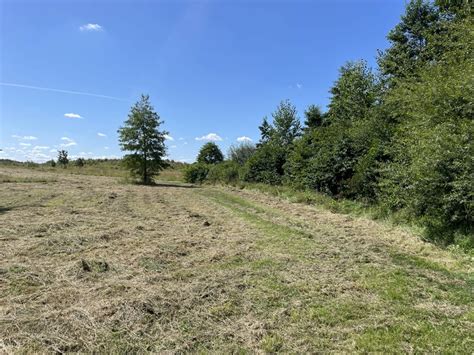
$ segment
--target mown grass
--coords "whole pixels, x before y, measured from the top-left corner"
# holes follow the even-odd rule
[[[473,345],[472,261],[463,254],[457,255],[423,242],[406,232],[361,218],[353,218],[302,204],[296,204],[254,191],[208,186],[185,188],[179,183],[161,183],[151,186],[119,183],[115,178],[43,174],[46,178],[57,177],[55,184],[1,184],[2,203],[9,208],[0,214],[0,241],[7,246],[0,249],[0,326],[0,336],[5,352],[34,353],[56,352],[167,353],[367,353],[371,352],[470,353]],[[37,171],[17,170],[12,176],[38,177]]]
[[[265,258],[245,264],[239,258],[233,265],[238,268],[248,267],[259,272],[251,280],[256,290],[253,302],[261,308],[261,312],[269,315],[285,305],[301,302],[305,294],[312,294],[311,298],[301,306],[290,311],[285,319],[286,324],[298,324],[299,335],[319,348],[335,350],[327,339],[310,339],[311,331],[305,328],[311,323],[325,329],[326,335],[331,334],[344,343],[353,342],[355,350],[363,352],[433,352],[464,353],[474,346],[474,340],[471,335],[474,330],[473,321],[474,281],[470,272],[453,271],[426,257],[387,250],[389,263],[374,265],[354,265],[352,274],[349,278],[362,288],[363,297],[359,299],[341,295],[330,298],[310,285],[289,284],[277,274],[292,266],[287,262],[272,258]],[[222,191],[213,190],[201,193],[217,203],[228,208],[238,216],[256,227],[268,237],[257,243],[262,251],[291,254],[304,271],[306,262],[327,263],[323,260],[312,260],[304,257],[310,249],[318,245],[304,242],[319,237],[287,225],[291,217],[286,216],[286,221],[279,225],[270,219],[277,213],[274,209]],[[290,341],[289,332],[282,327],[262,340],[262,348],[267,352],[292,351],[284,345]],[[456,270],[468,270],[461,263],[456,265]],[[371,303],[364,301],[365,297],[372,299]],[[288,243],[277,243],[278,239]],[[341,279],[341,283],[348,282]]]
[[[19,176],[15,176],[3,174],[0,174],[0,183],[51,183],[56,181],[55,179],[47,178],[26,177]]]

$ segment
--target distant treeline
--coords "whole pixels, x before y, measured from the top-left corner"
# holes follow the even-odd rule
[[[288,185],[295,188],[322,192],[336,198],[352,199],[377,208],[383,213],[422,225],[429,239],[447,244],[456,243],[469,247],[473,247],[474,205],[474,50],[474,35],[473,16],[470,1],[434,1],[413,0],[409,2],[399,24],[388,35],[390,47],[377,55],[378,68],[374,72],[364,61],[350,62],[341,67],[339,76],[330,90],[331,99],[326,113],[317,106],[310,106],[305,112],[305,121],[302,125],[295,108],[289,101],[283,101],[269,119],[265,118],[260,127],[261,137],[256,147],[246,144],[232,148],[229,160],[211,165],[204,159],[188,168],[185,175],[188,181],[254,182],[275,185]]]
[[[77,159],[69,161],[68,165],[77,166],[76,162],[81,161],[80,166],[92,166],[97,167],[121,169],[126,170],[123,164],[123,159],[113,159],[105,158],[101,159],[93,158],[77,158]],[[56,160],[51,160],[41,163],[30,161],[21,162],[9,159],[0,159],[0,166],[6,166],[29,167],[56,167]],[[165,160],[169,165],[169,169],[179,169],[183,168],[188,164],[172,160]]]

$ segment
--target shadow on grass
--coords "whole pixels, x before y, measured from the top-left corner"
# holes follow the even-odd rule
[[[191,184],[182,183],[164,182],[158,181],[148,186],[163,187],[168,187],[187,188],[199,188],[199,186]]]
[[[152,182],[148,183],[144,183],[139,181],[127,181],[127,183],[132,183],[130,184],[136,185],[154,187],[165,187],[186,188],[199,188],[199,186],[197,185],[185,183],[169,181],[160,181],[159,180]]]
[[[13,209],[12,207],[0,207],[0,214],[6,213],[7,212]]]

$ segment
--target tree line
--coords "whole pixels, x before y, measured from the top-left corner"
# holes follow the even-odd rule
[[[315,191],[340,199],[351,199],[376,208],[383,214],[422,225],[431,240],[447,244],[454,243],[470,248],[474,247],[474,147],[472,143],[474,130],[474,29],[471,3],[466,0],[410,0],[399,23],[388,34],[389,48],[377,54],[377,67],[375,71],[363,61],[348,62],[340,68],[338,77],[329,91],[331,96],[327,111],[313,104],[305,110],[303,125],[294,105],[287,100],[281,102],[269,118],[265,117],[259,127],[261,140],[255,145],[247,143],[231,147],[226,161],[217,144],[208,143],[202,147],[196,162],[187,168],[184,175],[187,182],[261,183],[273,185],[287,185],[295,189]],[[143,96],[132,108],[124,126],[119,129],[120,147],[129,153],[124,158],[125,165],[145,183],[150,183],[154,175],[167,166],[165,139],[166,132],[159,129],[163,122],[150,104],[148,96]]]
[[[474,220],[474,147],[473,143],[474,123],[474,30],[471,4],[467,1],[435,1],[413,0],[408,3],[399,23],[388,34],[389,48],[377,55],[377,70],[370,69],[365,61],[348,62],[339,69],[339,76],[330,89],[331,98],[326,112],[314,105],[307,107],[302,125],[295,106],[283,100],[269,118],[265,117],[260,126],[260,139],[256,146],[246,144],[231,148],[228,161],[224,161],[221,153],[212,153],[217,147],[211,142],[201,150],[198,162],[187,169],[184,177],[191,182],[245,182],[278,185],[283,184],[299,189],[314,190],[337,198],[352,199],[380,209],[381,213],[395,215],[400,219],[421,224],[430,239],[447,244],[455,242],[468,247],[474,246],[473,232]]]

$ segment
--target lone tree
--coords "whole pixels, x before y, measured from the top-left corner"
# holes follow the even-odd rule
[[[216,164],[221,162],[225,159],[224,158],[223,154],[219,148],[216,144],[212,142],[207,142],[209,143],[204,144],[200,150],[200,151],[197,158],[198,163],[212,164]]]
[[[146,184],[151,182],[152,176],[157,174],[163,169],[167,167],[168,163],[163,159],[166,153],[165,136],[168,132],[159,130],[160,125],[163,123],[151,104],[148,95],[142,95],[140,100],[132,107],[127,119],[122,127],[118,129],[120,146],[123,151],[132,152],[124,156],[124,164],[133,174],[141,178],[141,181]]]
[[[58,155],[57,162],[58,164],[64,166],[62,167],[66,167],[69,162],[68,156],[68,152],[65,150],[60,150],[59,152],[58,150]]]

